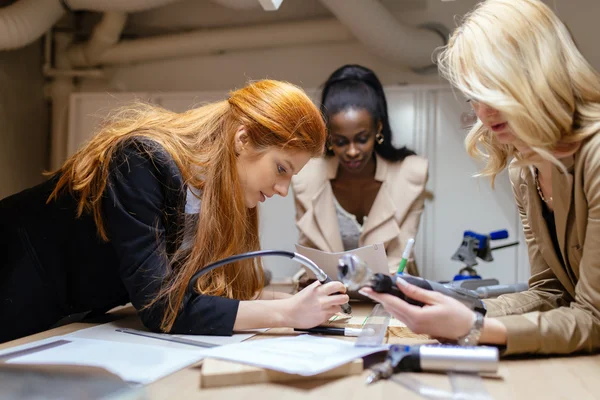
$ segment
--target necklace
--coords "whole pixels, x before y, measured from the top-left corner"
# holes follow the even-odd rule
[[[539,196],[540,196],[541,200],[545,202],[546,203],[552,202],[553,201],[553,197],[549,197],[547,200],[544,196],[539,183],[538,173],[538,169],[536,167],[534,170],[534,176],[535,182]]]

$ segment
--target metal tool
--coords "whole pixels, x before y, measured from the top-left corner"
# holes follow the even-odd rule
[[[325,284],[332,281],[330,277],[316,264],[311,260],[301,254],[283,250],[259,250],[235,255],[217,261],[205,266],[193,275],[188,283],[187,292],[190,293],[195,293],[195,286],[199,277],[211,271],[212,270],[237,261],[251,258],[273,256],[281,256],[289,258],[296,261],[313,272],[321,284]],[[349,303],[345,303],[340,306],[343,312],[351,315],[352,309]]]
[[[362,330],[355,343],[355,347],[376,347],[382,345],[390,322],[391,316],[380,304],[377,304],[363,323]]]
[[[487,347],[483,346],[467,347],[448,345],[420,345],[416,346],[392,345],[389,350],[385,360],[381,363],[375,365],[371,368],[373,372],[367,379],[366,383],[370,384],[380,379],[386,379],[399,372],[419,372],[423,371],[444,372],[487,373],[493,373],[497,372],[499,361],[499,353],[497,347]]]
[[[512,293],[522,292],[528,290],[529,286],[527,282],[523,282],[519,283],[506,285],[498,285],[484,286],[478,287],[475,291],[479,294],[480,298],[484,299],[493,298],[497,297],[503,294]]]
[[[392,294],[411,304],[423,307],[423,303],[407,297],[399,289],[396,284],[396,275],[391,276],[379,273],[374,274],[364,261],[353,254],[345,254],[340,258],[338,266],[338,279],[351,291],[356,291],[363,287],[370,287],[376,292]],[[477,292],[454,286],[447,284],[443,284],[428,280],[407,275],[402,275],[402,279],[414,285],[424,289],[438,292],[458,300],[470,309],[485,315],[486,311],[485,305],[479,296]]]
[[[114,331],[150,338],[172,342],[194,346],[199,347],[207,348],[218,347],[219,345],[213,343],[209,343],[205,342],[182,338],[177,337],[170,334],[165,334],[142,331],[126,328],[119,328]]]
[[[463,238],[459,247],[450,259],[463,262],[465,265],[454,278],[455,281],[466,279],[481,279],[477,272],[473,267],[478,265],[477,258],[489,262],[493,261],[492,251],[513,246],[518,245],[518,241],[495,247],[491,247],[490,242],[496,240],[507,239],[509,235],[507,230],[501,230],[492,232],[488,234],[480,234],[469,230],[464,232]],[[491,283],[498,284],[498,281]]]

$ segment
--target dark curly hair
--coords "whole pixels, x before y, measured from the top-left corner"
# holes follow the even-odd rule
[[[397,148],[392,145],[392,135],[391,128],[389,123],[386,98],[381,83],[373,71],[365,67],[351,64],[342,66],[332,73],[323,86],[321,98],[321,111],[327,124],[331,116],[351,108],[368,110],[376,127],[381,121],[384,140],[381,144],[375,143],[375,152],[385,159],[393,162],[401,161],[406,157],[417,153],[405,147]],[[333,155],[333,151],[325,148],[325,154],[329,156]]]

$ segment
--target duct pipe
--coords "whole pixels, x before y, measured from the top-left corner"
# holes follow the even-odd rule
[[[281,4],[283,0],[258,0],[265,11],[277,11],[281,5]]]
[[[120,12],[106,12],[103,16],[102,20],[96,25],[89,40],[85,43],[73,45],[67,51],[66,55],[70,62],[71,66],[75,67],[91,65],[95,65],[97,61],[105,51],[116,44],[119,40],[127,19],[127,14]]]
[[[71,10],[83,10],[101,12],[109,11],[122,12],[139,12],[177,2],[182,0],[63,0]]]
[[[70,95],[74,87],[72,77],[66,76],[59,76],[54,78],[49,89],[52,102],[52,112],[50,150],[50,164],[51,170],[55,170],[59,168],[67,157],[67,128],[69,104]],[[65,70],[69,70],[70,66],[65,54],[67,47],[72,39],[66,34],[58,32],[55,36],[55,62],[58,69]]]
[[[59,0],[20,0],[8,6],[0,9],[0,50],[8,50],[23,47],[34,42],[55,24],[63,15],[65,11]],[[62,0],[70,10],[73,10],[136,12],[157,7],[181,0]]]
[[[60,19],[64,12],[58,0],[20,0],[7,7],[0,9],[0,50],[5,50],[23,47],[34,42],[38,38]]]
[[[259,0],[211,0],[212,2],[231,9],[242,10],[246,10],[260,7]]]
[[[137,40],[122,41],[104,52],[97,61],[104,65],[147,61],[194,55],[215,53],[224,51],[263,48],[313,43],[323,43],[342,42],[354,39],[350,31],[337,21],[333,19],[326,19],[255,26],[223,29],[205,30]]]
[[[266,11],[276,11],[280,6],[283,0],[212,0],[213,2],[231,9],[242,10],[252,9],[256,8],[260,5]]]
[[[418,69],[426,68],[432,64],[432,52],[438,47],[445,44],[446,38],[443,33],[438,30],[408,27],[402,24],[377,0],[321,0],[322,4],[328,8],[354,35],[363,44],[377,54],[398,64],[404,65]]]
[[[52,66],[52,55],[53,48],[52,44],[53,40],[51,31],[47,31],[44,37],[44,63],[42,67],[42,72],[45,77],[53,78],[58,77],[69,77],[73,78],[77,77],[82,78],[104,78],[104,71],[98,68],[78,69],[80,70],[70,69],[57,69]]]

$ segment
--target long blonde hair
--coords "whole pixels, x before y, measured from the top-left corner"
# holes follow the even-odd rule
[[[262,79],[230,93],[228,100],[212,103],[180,114],[146,104],[139,104],[119,110],[104,124],[96,135],[55,173],[59,181],[48,201],[53,201],[63,190],[78,198],[78,217],[87,212],[93,215],[100,237],[109,241],[103,220],[101,203],[110,173],[109,164],[121,144],[132,138],[148,139],[161,145],[174,160],[186,183],[202,192],[202,205],[195,232],[194,244],[190,249],[177,251],[170,261],[172,269],[157,297],[146,306],[164,301],[166,308],[161,327],[166,332],[171,329],[179,311],[190,279],[202,267],[220,259],[236,254],[260,249],[257,210],[246,208],[237,170],[234,140],[237,129],[242,125],[246,128],[250,144],[259,150],[274,146],[291,151],[305,151],[316,157],[321,154],[326,141],[326,130],[321,113],[301,89],[288,83]],[[264,276],[260,263],[252,260],[244,260],[212,271],[200,277],[196,283],[197,293],[247,300],[252,298],[263,288]]]
[[[586,138],[596,133],[600,128],[600,75],[585,59],[577,48],[567,28],[547,5],[537,0],[488,0],[479,4],[453,33],[448,43],[436,57],[441,74],[469,98],[482,102],[498,110],[505,116],[515,135],[533,150],[535,157],[545,159],[562,166],[552,153],[573,151]],[[517,153],[515,147],[498,143],[492,131],[478,121],[470,131],[465,141],[468,153],[472,156],[486,159],[486,164],[480,175],[492,177],[492,186],[495,176],[504,169],[513,157],[519,158],[522,165],[527,164],[527,158]]]

